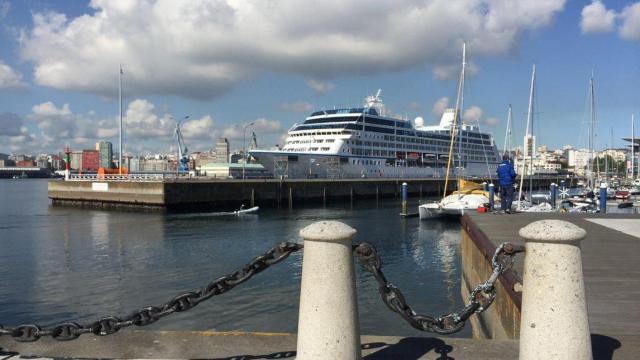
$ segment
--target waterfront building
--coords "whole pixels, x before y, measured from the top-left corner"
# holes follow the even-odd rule
[[[536,156],[535,155],[536,136],[530,135],[525,135],[523,144],[524,143],[525,144],[524,149],[524,157]]]
[[[111,142],[107,141],[100,141],[96,144],[96,148],[99,152],[99,167],[108,168],[112,168],[113,166],[112,160],[113,156],[113,147]]]
[[[588,149],[571,149],[567,151],[568,166],[573,169],[575,174],[582,176],[586,175],[586,170],[589,166],[589,162],[592,156]]]
[[[0,160],[0,167],[15,167],[16,165],[15,161],[13,160],[6,159],[4,160]]]
[[[73,170],[77,170],[81,169],[82,165],[82,151],[72,151],[70,154],[70,169]]]
[[[216,162],[221,163],[229,163],[230,161],[229,157],[230,153],[229,142],[227,138],[219,138],[216,142],[215,150],[215,154]]]
[[[243,179],[243,173],[245,179],[266,178],[271,177],[268,171],[260,164],[249,164],[227,163],[211,163],[200,166],[200,175],[222,179],[232,178],[237,179]]]
[[[81,168],[83,172],[96,172],[100,166],[100,152],[96,150],[82,150],[82,163]]]

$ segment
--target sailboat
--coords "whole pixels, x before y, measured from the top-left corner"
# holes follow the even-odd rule
[[[482,185],[474,182],[466,181],[462,179],[462,156],[461,147],[462,121],[460,115],[461,109],[463,106],[463,98],[466,62],[466,44],[463,44],[463,51],[462,68],[459,81],[456,102],[454,118],[450,131],[451,135],[447,168],[444,190],[443,199],[438,202],[419,205],[419,215],[420,219],[427,219],[444,216],[461,216],[467,211],[476,210],[485,204],[489,203],[489,196],[488,192],[484,190]],[[457,190],[447,196],[446,194],[453,157],[453,149],[456,142],[456,135],[458,138],[458,166],[456,170],[457,182]]]
[[[598,212],[598,205],[595,200],[596,182],[593,169],[594,155],[595,121],[595,97],[593,71],[589,80],[589,81],[589,101],[590,113],[589,144],[589,154],[587,176],[587,181],[581,195],[573,198],[564,200],[561,204],[560,211],[569,212],[586,212],[593,213]]]

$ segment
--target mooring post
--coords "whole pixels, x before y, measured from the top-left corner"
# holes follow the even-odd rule
[[[484,192],[485,191],[489,191],[488,185],[489,186],[487,182],[483,182],[482,184]]]
[[[555,208],[556,206],[557,188],[557,186],[555,183],[551,183],[551,196],[550,194],[551,200],[551,204],[552,208]]]
[[[289,187],[289,192],[288,201],[289,209],[291,210],[293,206],[292,188],[293,187]]]
[[[379,200],[379,185],[376,185],[376,202],[380,201]]]
[[[255,191],[253,187],[251,190],[250,206],[253,207],[255,206]]]
[[[335,359],[357,360],[361,357],[355,277],[351,240],[357,231],[344,223],[333,221],[323,221],[311,224],[300,231],[300,235],[304,238],[304,247],[297,342],[297,360]]]
[[[402,185],[402,214],[405,215],[407,214],[407,208],[408,188],[408,184],[405,182],[403,182]]]
[[[599,209],[600,207],[600,213],[606,213],[607,207],[607,188],[605,183],[601,183],[600,188],[600,204]]]
[[[423,196],[423,187],[422,182],[419,187],[419,198],[422,198]]]
[[[323,207],[326,207],[326,187],[323,187]]]
[[[528,225],[519,230],[519,235],[525,239],[526,253],[524,263],[519,360],[538,359],[572,359],[581,360],[592,359],[592,352],[583,278],[580,242],[586,235],[585,230],[569,222],[561,220],[539,220]]]
[[[354,197],[353,185],[351,185],[350,190],[350,199],[351,205],[353,205]]]
[[[493,210],[495,205],[495,185],[492,183],[487,186],[489,193],[489,198],[490,210]]]

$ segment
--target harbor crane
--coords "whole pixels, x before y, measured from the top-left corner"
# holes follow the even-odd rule
[[[174,138],[176,139],[178,155],[177,174],[184,174],[189,172],[189,166],[188,149],[185,143],[182,135],[180,125],[181,127],[181,122],[178,120],[176,120],[176,125],[174,133]],[[187,115],[185,118],[186,119],[190,118]]]

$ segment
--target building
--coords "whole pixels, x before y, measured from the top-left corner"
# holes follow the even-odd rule
[[[82,165],[82,151],[73,151],[69,154],[70,156],[70,169],[73,170],[77,170],[81,169]]]
[[[83,172],[96,172],[100,166],[100,152],[97,150],[82,150],[82,161],[81,168]]]
[[[244,173],[244,178],[248,179],[263,178],[270,178],[272,177],[262,165],[258,164],[248,164],[226,163],[212,163],[203,165],[200,170],[200,174],[204,176],[223,179],[231,178],[238,179],[242,179]]]
[[[108,168],[112,168],[113,164],[112,160],[113,158],[113,154],[112,143],[108,141],[101,141],[96,144],[96,148],[99,152],[99,167]]]
[[[0,167],[15,167],[16,165],[15,161],[13,160],[6,159],[4,160],[0,160]]]
[[[25,160],[16,161],[16,166],[19,167],[35,167],[35,164],[33,160],[29,159],[25,159]]]
[[[531,135],[527,135],[524,137],[524,141],[523,143],[525,144],[524,149],[524,157],[536,156],[535,155],[535,151],[536,137]]]
[[[216,162],[219,163],[229,163],[230,161],[229,157],[230,153],[230,151],[229,142],[227,138],[219,138],[216,143],[215,152]]]

